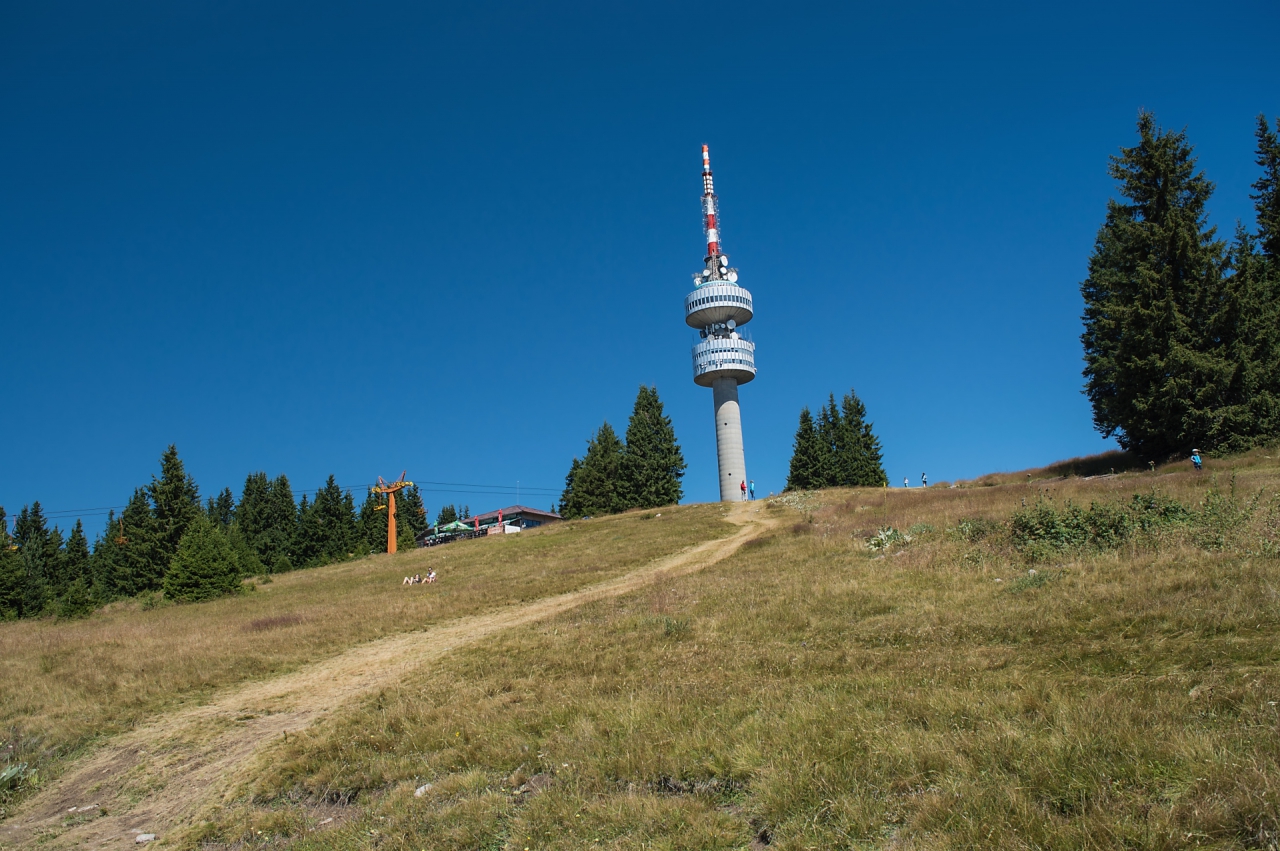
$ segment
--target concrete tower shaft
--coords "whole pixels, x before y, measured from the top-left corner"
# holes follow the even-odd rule
[[[738,269],[728,267],[728,256],[723,254],[718,202],[715,194],[708,147],[703,148],[703,187],[702,208],[707,251],[703,270],[693,276],[695,289],[685,297],[686,323],[700,332],[692,351],[695,383],[713,390],[720,496],[721,502],[742,499],[742,486],[747,482],[738,390],[738,386],[755,378],[754,343],[743,336],[739,329],[754,318],[754,303],[750,292],[738,283]]]

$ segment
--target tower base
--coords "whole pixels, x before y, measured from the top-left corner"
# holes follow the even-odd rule
[[[738,395],[738,382],[732,378],[717,378],[712,382],[719,472],[720,502],[735,501],[742,499],[741,484],[747,481]]]

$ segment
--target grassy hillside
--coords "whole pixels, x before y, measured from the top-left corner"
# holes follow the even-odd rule
[[[202,832],[211,847],[439,849],[989,848],[1275,848],[1280,840],[1280,559],[1280,468],[1260,453],[1240,461],[1233,493],[1225,462],[1200,477],[1185,471],[923,491],[836,491],[779,498],[766,510],[786,521],[727,563],[620,598],[604,600],[460,652],[272,750],[250,783]],[[883,549],[870,549],[865,541],[887,526],[908,533]],[[1093,529],[1083,541],[1061,530]]]
[[[662,512],[637,512],[609,518],[552,525],[526,532],[277,575],[270,584],[254,584],[244,595],[196,605],[146,607],[138,601],[115,605],[83,621],[27,621],[0,624],[0,753],[8,763],[26,763],[38,782],[85,745],[180,704],[200,701],[218,690],[245,681],[273,676],[384,635],[427,628],[440,622],[526,600],[561,593],[617,576],[640,564],[731,531],[718,506],[693,506]],[[401,577],[435,568],[440,578],[433,586],[401,587]],[[12,803],[0,788],[0,814]]]

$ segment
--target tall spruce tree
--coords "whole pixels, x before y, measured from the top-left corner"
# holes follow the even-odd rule
[[[201,512],[189,522],[164,581],[165,598],[180,602],[196,602],[230,594],[238,591],[240,574],[233,551],[225,533]]]
[[[838,464],[842,474],[841,484],[854,487],[878,487],[887,484],[887,477],[883,469],[880,441],[873,431],[872,424],[866,420],[866,408],[852,389],[841,400],[841,442],[848,447]]]
[[[401,490],[397,497],[397,524],[400,531],[407,529],[414,538],[426,530],[430,525],[430,520],[419,489],[417,485],[412,485]]]
[[[325,484],[316,494],[316,498],[310,509],[315,549],[315,555],[300,562],[306,564],[339,561],[346,558],[356,545],[357,529],[354,507],[349,492],[344,494],[337,484],[334,476],[330,474]]]
[[[438,514],[436,522],[438,526],[445,525],[461,519],[458,510],[454,504],[443,505]],[[383,531],[385,540],[386,528],[384,523]]]
[[[59,536],[55,536],[48,528],[41,504],[37,501],[30,506],[24,506],[15,520],[13,537],[22,567],[22,590],[19,617],[36,617],[43,613],[53,596],[52,583],[57,567]]]
[[[588,441],[588,450],[573,478],[569,502],[563,515],[570,518],[605,515],[622,511],[627,507],[625,489],[620,480],[624,445],[608,422],[604,422],[594,438]]]
[[[1276,268],[1280,261],[1280,134],[1280,118],[1276,118],[1276,131],[1271,130],[1265,115],[1258,115],[1255,134],[1257,141],[1256,163],[1264,172],[1252,186],[1254,191],[1250,196],[1254,202],[1258,229],[1257,240],[1262,255],[1272,267],[1271,272],[1280,277],[1280,269]]]
[[[301,514],[299,506],[295,501],[290,482],[285,474],[281,474],[269,483],[264,512],[264,530],[255,547],[261,562],[274,570],[281,557],[290,554],[293,543],[297,537]],[[297,559],[295,554],[292,564],[299,566],[305,563]]]
[[[866,407],[851,389],[837,406],[833,393],[821,409],[816,423],[808,407],[802,409],[794,442],[787,483],[785,490],[813,489],[838,486],[853,487],[883,486],[887,481],[883,468],[881,447],[870,422],[866,421]]]
[[[627,430],[620,470],[623,489],[621,496],[627,507],[650,508],[677,504],[682,497],[681,480],[687,467],[676,438],[671,419],[664,414],[663,406],[655,387],[646,387],[642,385],[639,389]]]
[[[25,585],[22,561],[8,530],[7,517],[4,507],[0,507],[0,621],[16,619],[21,615],[23,593]]]
[[[387,538],[388,524],[385,504],[379,496],[370,490],[361,506],[358,523],[361,542],[366,552],[379,553],[387,551]]]
[[[216,499],[211,497],[207,500],[206,513],[211,521],[225,529],[231,526],[235,518],[235,501],[231,490],[228,486],[220,492]]]
[[[137,487],[117,520],[117,528],[105,530],[116,542],[115,557],[109,566],[110,572],[106,579],[110,597],[126,597],[160,589],[168,560],[161,549],[156,524],[145,489]]]
[[[810,409],[806,406],[801,411],[797,430],[793,443],[793,449],[785,491],[813,489],[824,486],[820,481],[820,458],[821,454],[820,439]]]
[[[312,567],[323,561],[323,538],[320,521],[305,492],[297,509],[297,521],[290,553],[291,564],[298,567]]]
[[[1080,285],[1084,301],[1085,392],[1092,404],[1096,429],[1142,457],[1157,458],[1187,451],[1213,433],[1219,408],[1235,372],[1211,339],[1208,308],[1221,297],[1225,247],[1206,222],[1206,205],[1214,186],[1200,171],[1184,133],[1167,132],[1157,127],[1151,113],[1142,112],[1138,121],[1139,143],[1112,157],[1109,168],[1122,200],[1111,200],[1089,263],[1089,277]]]
[[[161,571],[167,569],[169,561],[177,551],[178,545],[187,527],[202,511],[198,490],[194,479],[186,472],[175,445],[170,444],[161,457],[161,474],[159,478],[153,477],[146,490],[151,501],[155,525],[156,544],[158,557],[162,562]]]
[[[570,468],[566,475],[564,486],[558,505],[555,510],[564,517],[568,517],[568,512],[572,504],[573,492],[573,483],[578,471],[581,466],[581,460],[575,456],[572,460]]]

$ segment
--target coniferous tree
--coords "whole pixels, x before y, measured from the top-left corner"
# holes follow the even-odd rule
[[[834,487],[839,481],[839,473],[837,467],[837,442],[840,425],[840,413],[834,398],[834,394],[829,394],[828,403],[820,409],[817,425],[817,432],[819,437],[818,460],[818,472],[816,476],[816,487]]]
[[[1280,261],[1280,134],[1280,117],[1276,121],[1276,132],[1271,131],[1265,115],[1258,115],[1255,135],[1257,139],[1257,153],[1256,162],[1264,174],[1251,186],[1255,190],[1250,197],[1254,200],[1258,230],[1257,239],[1262,256],[1272,267],[1272,274],[1280,274],[1276,266]]]
[[[418,485],[403,488],[397,496],[397,521],[398,529],[407,528],[415,538],[429,527],[430,521]]]
[[[310,509],[312,528],[309,533],[314,536],[315,555],[303,561],[304,564],[338,561],[347,557],[354,547],[357,531],[354,509],[349,493],[345,496],[337,484],[334,476],[330,474],[325,485],[317,493],[316,498]]]
[[[626,491],[620,480],[620,474],[624,445],[606,421],[598,431],[596,437],[588,441],[588,450],[573,478],[569,502],[563,514],[567,517],[599,516],[618,512],[626,509]]]
[[[116,529],[108,529],[106,533],[117,539],[116,556],[109,579],[111,596],[134,596],[141,593],[160,589],[168,560],[163,554],[155,521],[146,492],[143,488],[137,488],[121,514]]]
[[[798,427],[793,444],[793,450],[785,490],[806,490],[824,486],[820,482],[820,458],[821,454],[820,439],[810,409],[806,406],[801,410]]]
[[[1208,307],[1221,299],[1225,247],[1206,223],[1206,205],[1214,186],[1197,168],[1193,152],[1183,133],[1164,132],[1145,111],[1138,120],[1139,143],[1111,158],[1109,169],[1124,202],[1111,200],[1089,264],[1089,276],[1081,286],[1085,302],[1084,331],[1086,394],[1092,402],[1096,429],[1142,457],[1157,458],[1188,450],[1214,433],[1216,417],[1236,371],[1212,338]]]
[[[291,563],[298,567],[310,567],[322,561],[322,536],[319,519],[305,492],[297,510],[297,521],[291,551]]]
[[[207,502],[206,513],[212,522],[225,529],[231,526],[235,518],[235,501],[231,490],[228,486],[221,491],[216,499],[211,497]]]
[[[670,418],[665,415],[656,388],[642,385],[639,389],[627,430],[620,471],[621,475],[620,501],[628,507],[649,508],[677,504],[682,496],[681,480],[687,466],[677,441]]]
[[[289,554],[299,533],[298,528],[301,518],[301,511],[295,500],[288,477],[282,474],[269,483],[265,505],[264,521],[265,528],[255,547],[261,562],[274,568],[281,556]],[[298,566],[306,565],[307,561],[298,559],[294,552],[293,563]]]
[[[840,484],[853,487],[878,487],[887,484],[887,477],[883,469],[881,447],[878,439],[874,434],[871,423],[866,420],[866,407],[852,390],[842,398],[840,435],[842,442],[848,446],[840,463],[842,475]]]
[[[460,519],[459,514],[454,504],[443,505],[437,517],[437,526],[445,525],[456,521]],[[384,522],[383,531],[385,542],[386,527]]]
[[[25,505],[15,520],[13,537],[22,567],[22,592],[19,617],[37,617],[43,612],[52,595],[51,584],[51,574],[56,570],[57,548],[57,541],[47,527],[41,505],[38,501],[29,507]]]
[[[581,460],[575,456],[572,460],[570,468],[566,475],[564,487],[557,507],[554,509],[563,517],[570,517],[568,513],[572,505],[573,497],[573,483],[576,476],[581,467]]]
[[[80,617],[92,611],[94,603],[90,552],[82,523],[78,518],[63,548],[60,572],[62,576],[62,586],[56,590],[59,601],[59,614],[65,617]]]
[[[164,581],[164,591],[167,598],[181,602],[196,602],[230,594],[238,590],[240,573],[226,535],[213,524],[205,514],[198,514],[188,524]]]
[[[0,506],[0,621],[15,619],[21,615],[23,593],[25,585],[24,580],[23,565],[14,543],[8,532],[6,511]]]
[[[236,513],[236,522],[242,535],[257,554],[260,560],[264,559],[268,552],[270,513],[269,504],[271,487],[265,472],[260,471],[247,475]],[[270,562],[261,562],[269,568]]]
[[[359,521],[360,536],[366,552],[386,552],[386,546],[388,526],[385,504],[371,489],[362,504],[359,515]]]
[[[153,477],[147,488],[147,494],[151,501],[155,525],[157,554],[162,563],[160,571],[167,569],[169,561],[177,551],[178,545],[187,527],[201,511],[198,489],[192,477],[186,472],[175,445],[171,444],[162,455],[160,478]]]

